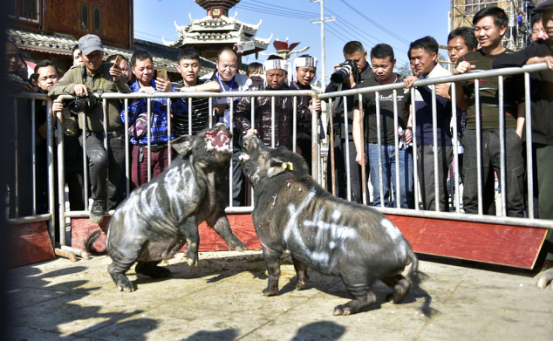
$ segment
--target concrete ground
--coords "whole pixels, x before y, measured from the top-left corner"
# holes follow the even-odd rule
[[[425,317],[419,309],[425,299],[420,292],[411,292],[403,304],[396,305],[383,301],[389,290],[381,283],[375,287],[378,299],[369,311],[350,316],[332,316],[333,307],[349,299],[344,287],[338,278],[310,272],[310,283],[305,290],[294,290],[294,270],[287,256],[282,267],[279,296],[265,297],[260,293],[267,285],[261,252],[200,252],[199,268],[189,268],[180,256],[164,264],[174,273],[171,279],[157,280],[135,275],[133,268],[129,272],[130,279],[136,282],[138,290],[132,293],[119,292],[106,271],[110,261],[109,257],[102,256],[74,263],[61,259],[10,269],[12,289],[7,293],[11,300],[11,340],[294,340],[553,340],[553,289],[535,289],[534,272],[427,257],[421,261],[420,268],[428,277],[421,285],[432,297],[431,307],[437,312],[431,317]]]

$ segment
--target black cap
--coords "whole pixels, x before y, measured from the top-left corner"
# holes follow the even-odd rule
[[[553,11],[553,0],[546,0],[538,5],[534,8],[533,13],[549,11]]]

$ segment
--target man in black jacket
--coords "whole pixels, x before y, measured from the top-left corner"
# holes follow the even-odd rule
[[[275,103],[274,121],[272,121],[272,99],[269,95],[254,98],[254,108],[255,112],[254,123],[250,119],[251,115],[252,101],[252,97],[242,97],[236,107],[236,112],[234,118],[237,128],[241,131],[243,135],[250,134],[256,134],[266,145],[276,148],[280,146],[284,146],[291,150],[293,145],[293,116],[294,106],[292,97],[284,96],[277,96],[274,101]],[[249,91],[281,91],[292,90],[286,82],[287,78],[288,62],[279,57],[270,57],[263,65],[265,76],[265,81],[252,84]],[[300,101],[297,102],[297,122],[310,122],[311,116],[307,107]]]
[[[318,59],[306,54],[294,59],[291,74],[289,75],[290,87],[300,90],[312,90],[311,83],[316,80],[316,76]],[[303,157],[307,161],[310,172],[311,172],[312,162],[312,135],[311,122],[305,122],[301,123],[298,123],[297,132],[297,145]],[[309,96],[303,96],[299,98],[300,103],[309,108],[310,113],[314,109],[319,115],[321,112],[321,101],[318,99],[313,99]]]
[[[497,58],[493,63],[493,68],[499,68],[526,65],[545,62],[549,66],[549,70],[531,73],[531,117],[533,152],[534,162],[537,166],[537,178],[539,213],[541,219],[553,219],[553,172],[553,64],[553,0],[548,0],[536,7],[533,12],[543,12],[543,23],[548,35],[549,39],[535,41],[519,52]],[[549,252],[547,256],[545,267],[553,267],[553,231],[549,230],[545,247]]]
[[[349,146],[349,163],[351,183],[351,200],[358,203],[362,203],[362,191],[361,168],[356,162],[356,151],[352,135],[353,105],[355,96],[347,96],[347,108],[348,135],[346,140],[344,120],[344,105],[342,97],[335,98],[333,104],[333,109],[334,132],[327,132],[334,140],[335,169],[330,169],[332,163],[328,162],[328,170],[327,174],[329,191],[332,191],[331,179],[332,181],[331,173],[334,172],[336,180],[336,195],[347,200],[347,178],[346,165],[347,161],[346,154],[346,141]],[[362,83],[367,80],[373,78],[373,72],[367,60],[367,53],[361,43],[357,41],[350,41],[344,46],[343,51],[344,59],[354,61],[357,67],[358,74],[349,73],[349,77],[345,77],[342,83],[331,81],[324,92],[333,92],[352,89],[357,85]],[[339,69],[340,65],[335,65],[335,72]]]

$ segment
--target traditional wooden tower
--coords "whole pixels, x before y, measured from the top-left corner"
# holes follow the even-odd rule
[[[261,19],[257,25],[243,23],[237,19],[237,13],[232,17],[227,16],[230,9],[241,0],[195,0],[195,2],[207,11],[207,16],[201,19],[193,19],[190,13],[190,25],[180,26],[175,22],[175,26],[180,39],[172,42],[169,42],[162,38],[165,45],[173,47],[193,47],[199,52],[201,56],[211,60],[215,59],[218,51],[225,46],[232,47],[236,44],[242,44],[248,42],[251,47],[253,42],[253,49],[244,51],[242,55],[256,54],[256,59],[258,53],[266,49],[273,35],[266,39],[260,39],[255,37],[257,31],[262,22]]]

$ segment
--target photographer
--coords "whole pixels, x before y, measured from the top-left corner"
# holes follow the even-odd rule
[[[86,122],[86,136],[81,135],[81,144],[86,137],[86,153],[89,160],[89,175],[91,184],[93,204],[90,210],[90,219],[93,223],[100,224],[103,220],[103,216],[106,209],[113,209],[118,202],[117,186],[122,178],[124,173],[125,150],[124,133],[124,126],[119,114],[122,101],[118,100],[106,100],[108,150],[104,149],[104,116],[101,102],[93,94],[118,92],[123,93],[131,92],[118,66],[102,63],[104,50],[100,37],[88,34],[80,38],[78,43],[81,57],[85,65],[72,68],[57,82],[49,92],[49,96],[54,97],[61,95],[74,95],[80,98],[68,105],[74,113],[80,111],[78,123],[82,130],[83,118]]]
[[[331,81],[324,92],[333,92],[351,89],[367,80],[373,78],[373,73],[367,59],[367,53],[361,43],[357,41],[350,41],[343,47],[343,54],[346,61],[339,65],[334,66],[335,73],[331,75]],[[331,192],[331,172],[335,172],[336,184],[336,196],[346,199],[347,179],[346,164],[347,160],[345,152],[346,144],[345,128],[343,115],[344,111],[343,97],[337,97],[333,103],[333,111],[334,131],[328,133],[333,135],[334,143],[335,169],[331,170],[331,162],[328,163],[328,187]],[[352,135],[352,128],[354,96],[348,96],[347,101],[348,133],[347,142],[349,145],[349,160],[351,183],[351,199],[353,202],[362,203],[362,191],[361,168],[356,162],[356,151]]]

